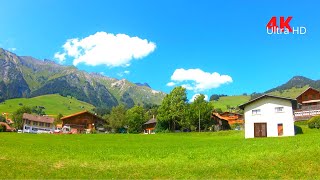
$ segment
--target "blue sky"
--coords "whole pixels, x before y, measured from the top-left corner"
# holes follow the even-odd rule
[[[159,1],[141,0],[134,1],[116,0],[94,0],[90,1],[68,0],[31,0],[25,1],[9,0],[1,1],[0,14],[1,21],[0,36],[0,47],[14,51],[17,55],[30,55],[39,59],[52,59],[58,61],[54,54],[66,54],[62,63],[66,65],[75,64],[75,59],[79,59],[78,68],[85,71],[102,73],[108,76],[118,78],[125,78],[133,82],[148,82],[153,89],[164,91],[168,93],[175,86],[168,86],[168,83],[189,87],[188,93],[189,99],[196,93],[202,93],[210,95],[214,93],[231,95],[256,92],[262,92],[286,82],[293,76],[301,75],[314,79],[320,79],[319,60],[320,25],[318,21],[320,14],[320,4],[316,1],[301,1],[277,0],[259,1],[249,0],[243,1],[233,0],[213,1],[163,0]],[[289,25],[294,27],[303,26],[307,28],[307,33],[303,35],[270,35],[266,33],[266,25],[272,16],[294,16]],[[72,50],[61,47],[71,39],[77,39],[77,44],[72,47],[86,47],[88,43],[93,47],[100,47],[90,54],[70,55]],[[119,38],[117,34],[125,35],[125,38]],[[128,55],[122,60],[117,57]],[[121,47],[119,52],[113,47]],[[107,57],[111,53],[113,58]]]

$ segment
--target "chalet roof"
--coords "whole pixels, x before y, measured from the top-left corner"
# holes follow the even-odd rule
[[[84,111],[79,112],[66,116],[62,117],[61,120],[68,119],[68,118],[76,116],[87,113],[99,119],[103,119],[102,118],[86,110]]]
[[[26,119],[32,121],[41,122],[48,123],[52,123],[54,122],[54,118],[46,116],[41,116],[35,115],[24,113],[23,115],[23,119]]]
[[[242,120],[241,116],[240,118],[237,116],[223,116],[224,113],[218,114],[220,113],[214,113],[211,115],[218,117],[220,119],[227,120],[225,121],[234,120],[240,120],[241,119]],[[241,114],[237,114],[237,115],[242,116]]]
[[[295,98],[297,99],[303,94],[307,91],[311,89],[311,90],[318,91],[316,92],[320,93],[320,91],[317,90],[317,89],[310,87],[308,88]]]
[[[144,125],[156,123],[158,121],[154,118],[151,119],[145,123],[144,124]]]
[[[249,102],[239,105],[240,110],[241,109],[244,109],[244,107],[258,100],[269,97],[273,98],[286,100],[291,101],[292,104],[297,101],[294,99],[282,97],[270,95],[269,94],[265,94],[261,96],[249,101]]]

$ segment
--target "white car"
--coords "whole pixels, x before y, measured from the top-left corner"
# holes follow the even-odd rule
[[[17,133],[23,133],[23,131],[22,130],[18,130]]]

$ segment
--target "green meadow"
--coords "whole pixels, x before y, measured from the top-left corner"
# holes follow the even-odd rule
[[[7,100],[1,103],[0,104],[0,113],[6,112],[7,113],[11,113],[15,111],[21,107],[23,105],[32,107],[35,106],[42,106],[46,108],[44,110],[46,114],[51,115],[57,115],[60,113],[64,115],[67,115],[75,113],[81,111],[86,110],[90,110],[94,108],[94,106],[88,103],[69,97],[64,97],[58,94],[52,94],[48,95],[44,95],[31,98],[19,98]]]
[[[250,100],[250,96],[246,96],[240,95],[238,96],[228,96],[220,97],[218,101],[210,101],[210,102],[214,107],[215,108],[219,108],[223,111],[228,111],[227,106],[234,107],[236,107],[241,104],[248,102]]]
[[[136,134],[106,134],[74,135],[32,134],[0,133],[0,170],[1,174],[0,179],[62,179],[66,178],[71,179],[179,179],[278,179],[320,179],[320,129],[308,129],[305,125],[301,125],[304,132],[293,137],[267,138],[244,139],[244,131],[231,131],[200,133],[171,133],[150,135]]]

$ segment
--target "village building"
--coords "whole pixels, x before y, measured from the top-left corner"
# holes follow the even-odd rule
[[[155,134],[155,129],[157,121],[154,117],[153,115],[153,118],[148,121],[146,123],[145,122],[143,126],[144,132],[144,134]]]
[[[11,132],[15,131],[15,128],[12,128],[9,124],[4,122],[0,122],[0,126],[4,127],[6,132]]]
[[[245,126],[245,138],[266,137],[295,136],[294,123],[293,108],[296,104],[296,100],[292,99],[274,96],[265,94],[259,97],[239,106],[240,108],[244,110]]]
[[[97,126],[98,126],[104,122],[104,120],[96,115],[88,111],[84,111],[80,112],[66,116],[61,118],[62,122],[62,126],[70,126],[71,128],[71,132],[76,133],[80,133],[91,132]]]
[[[299,108],[294,111],[295,121],[307,120],[311,118],[313,116],[320,115],[320,92],[317,90],[313,88],[310,87],[307,89],[299,95],[296,99],[297,99],[298,107]]]
[[[217,113],[213,112],[212,114],[212,118],[216,120],[223,120],[227,121],[229,125],[239,124],[243,124],[244,123],[243,119],[243,115],[238,113],[229,112]]]
[[[46,116],[41,116],[24,113],[23,116],[23,130],[21,130],[25,133],[49,133],[54,131],[54,126],[53,121],[54,123],[54,118]]]

